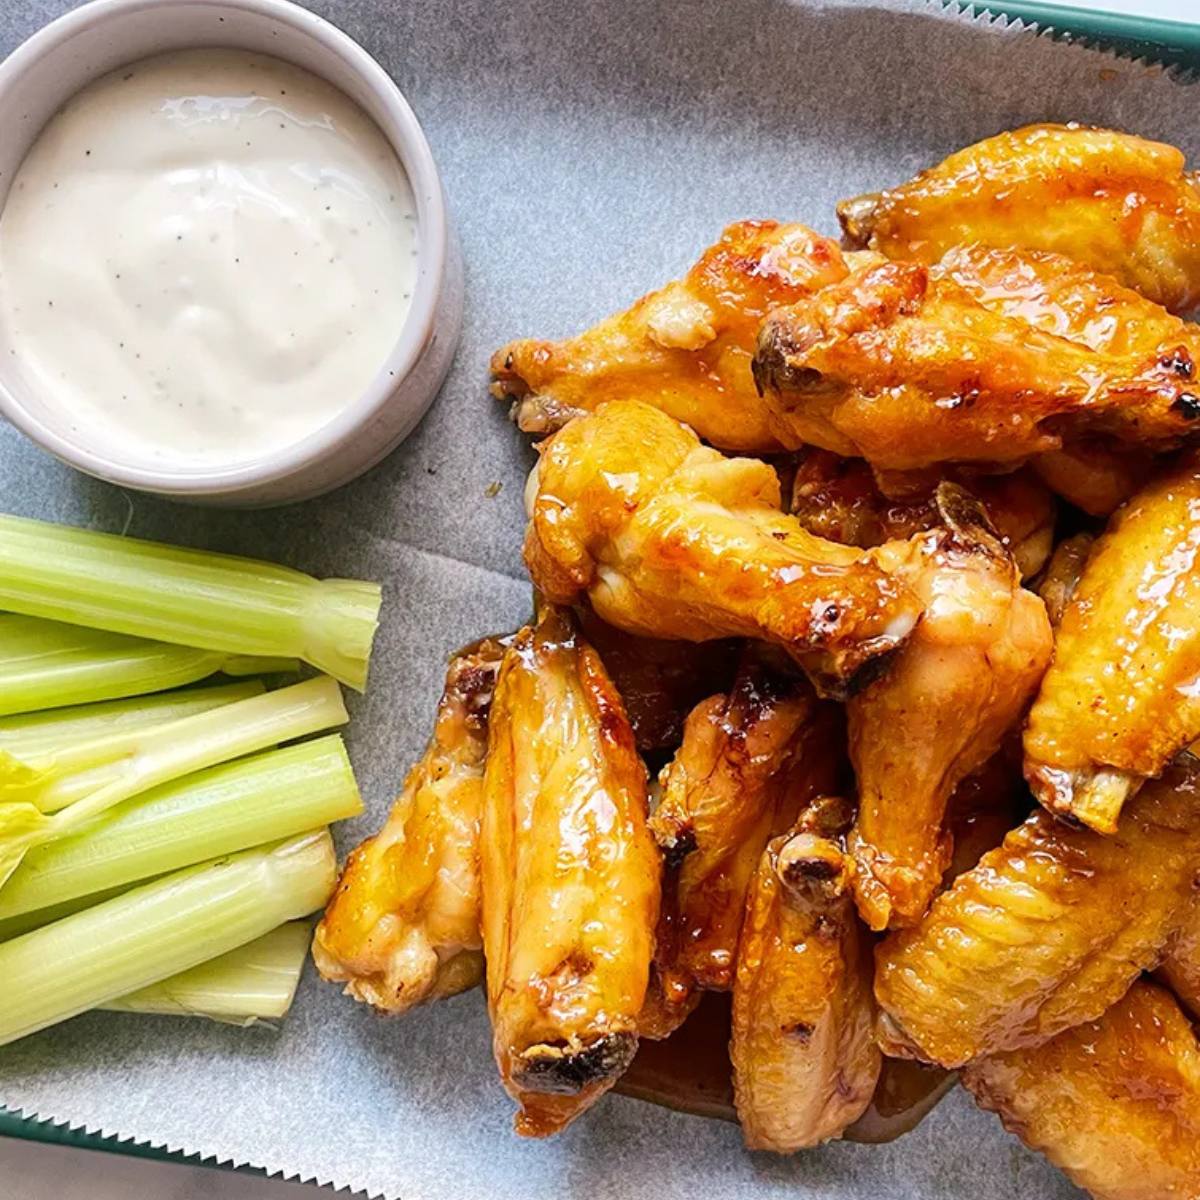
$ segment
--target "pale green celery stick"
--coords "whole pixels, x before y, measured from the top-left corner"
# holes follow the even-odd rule
[[[297,670],[296,658],[255,658],[153,641],[26,616],[0,612],[0,716],[139,695],[181,686],[220,672],[233,675],[267,674]]]
[[[305,916],[324,906],[336,881],[336,857],[328,831],[321,831],[185,869],[0,945],[0,1046],[179,973],[258,938],[284,922]]]
[[[281,1019],[290,1010],[307,956],[313,932],[308,922],[292,921],[276,929],[253,942],[190,969],[101,1006],[107,1010],[205,1018],[245,1026],[260,1020]]]
[[[357,815],[363,808],[353,772],[340,737],[332,735],[211,768],[159,787],[124,802],[87,824],[81,831],[31,849],[0,891],[0,921],[172,871],[225,853],[233,852]]]
[[[45,754],[77,743],[88,742],[116,734],[163,724],[261,694],[267,689],[261,680],[252,679],[230,684],[184,689],[144,696],[79,705],[0,717],[0,750],[20,758]]]
[[[158,785],[255,751],[345,723],[348,718],[337,682],[324,676],[167,724],[95,742],[27,763],[0,753],[0,849],[0,886],[6,881],[30,849],[77,830],[118,803]],[[108,781],[79,798],[80,779],[95,783],[97,769],[116,762],[120,768]]]
[[[133,887],[149,882],[152,876],[137,881],[72,899],[68,901],[0,920],[0,942],[14,938],[126,892]]]
[[[170,546],[8,516],[0,516],[0,608],[112,631],[235,654],[298,657],[360,691],[364,686],[381,597],[379,585],[359,581],[317,580],[298,571],[248,559]]]

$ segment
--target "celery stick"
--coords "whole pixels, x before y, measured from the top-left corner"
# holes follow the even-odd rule
[[[0,891],[0,921],[172,871],[204,860],[288,836],[361,813],[363,804],[340,736],[332,735],[220,765],[151,790],[114,807],[77,832],[31,850]]]
[[[14,517],[0,515],[0,608],[111,631],[235,654],[298,657],[360,691],[364,686],[381,597],[379,585],[350,580],[316,580],[298,571],[248,559],[169,546]]]
[[[276,744],[345,723],[348,718],[337,682],[324,676],[170,723],[71,748],[42,760],[21,761],[0,753],[0,833],[0,886],[7,879],[29,849],[74,831],[118,803],[163,783]]]
[[[254,658],[168,644],[31,617],[0,613],[0,716],[144,694],[181,686],[220,672],[242,675],[294,671],[299,666],[295,658]]]
[[[336,854],[327,830],[188,868],[0,945],[0,1046],[174,975],[256,939],[282,923],[313,913],[326,902],[336,882]]]
[[[206,1018],[246,1026],[258,1020],[280,1019],[289,1012],[308,953],[313,931],[308,922],[290,921],[253,942],[190,969],[101,1006],[106,1010]]]
[[[45,754],[71,745],[166,723],[261,694],[267,689],[261,680],[250,679],[230,684],[183,689],[144,696],[79,705],[0,717],[0,750],[19,758]]]
[[[151,881],[153,876],[83,896],[0,920],[0,942],[9,940],[68,916],[130,890],[134,887]]]

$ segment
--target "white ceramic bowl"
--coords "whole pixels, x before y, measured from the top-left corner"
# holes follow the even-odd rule
[[[95,0],[43,27],[0,65],[0,208],[18,166],[45,123],[71,95],[101,75],[140,58],[167,51],[199,47],[244,49],[285,59],[334,84],[372,117],[393,147],[409,177],[416,201],[419,231],[418,274],[409,314],[389,357],[363,395],[317,432],[260,459],[223,469],[149,469],[89,446],[23,377],[8,348],[6,331],[0,327],[0,412],[43,448],[79,470],[122,486],[200,503],[248,506],[280,504],[313,496],[342,485],[377,463],[402,441],[428,408],[449,367],[462,323],[462,272],[456,243],[448,224],[440,178],[419,122],[391,78],[360,46],[334,26],[288,0]]]

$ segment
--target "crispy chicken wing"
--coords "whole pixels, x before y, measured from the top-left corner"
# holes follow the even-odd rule
[[[1191,452],[1121,509],[1094,547],[1057,632],[1054,661],[1043,681],[1025,733],[1025,775],[1038,799],[1056,812],[1068,814],[1103,833],[1114,831],[1122,805],[1146,777],[1157,776],[1174,755],[1200,735],[1200,625],[1195,617],[1200,600],[1200,453]]]
[[[770,835],[801,729],[815,717],[817,702],[803,679],[755,658],[744,663],[728,695],[716,695],[700,703],[687,718],[682,746],[662,774],[662,798],[649,823],[668,868],[664,912],[673,912],[674,929],[661,945],[655,961],[669,1008],[681,1014],[695,987],[724,991],[732,985],[735,953],[743,916],[747,886]]]
[[[1168,946],[1158,973],[1159,979],[1170,987],[1175,994],[1196,1019],[1200,1021],[1200,899],[1190,908]]]
[[[934,263],[950,247],[965,244],[1057,252],[1113,277],[1173,311],[1186,311],[1200,299],[1200,193],[1194,175],[1184,170],[1184,155],[1176,148],[1115,131],[1081,126],[1042,124],[1002,133],[959,151],[896,189],[849,199],[837,207],[848,245],[870,248],[895,259]]]
[[[828,694],[844,693],[865,665],[900,645],[916,623],[918,604],[896,573],[908,566],[915,550],[906,542],[863,552],[812,537],[795,518],[781,512],[780,480],[768,464],[754,459],[726,459],[669,416],[643,403],[616,401],[568,424],[545,445],[537,468],[524,556],[535,586],[557,603],[572,603],[585,594],[602,620],[638,635],[700,641],[729,636],[753,637],[785,647]]]
[[[1140,972],[1154,967],[1188,914],[1200,859],[1200,764],[1185,755],[1159,780],[1147,785],[1129,806],[1117,835],[1110,837],[1067,825],[1040,809],[935,900],[919,926],[891,934],[877,949],[875,991],[885,1016],[881,1028],[886,1052],[909,1053],[953,1069],[978,1056],[1038,1044],[1071,1026],[1094,1019],[1120,997]]]
[[[749,371],[758,326],[769,308],[797,300],[846,275],[847,267],[837,244],[800,225],[783,225],[769,221],[745,221],[729,226],[684,277],[640,299],[629,310],[606,319],[586,333],[562,342],[516,341],[496,352],[492,360],[493,394],[514,403],[514,417],[523,430],[540,433],[557,429],[573,416],[613,399],[639,399],[690,425],[703,438],[724,449],[761,452],[779,449]]]
[[[1191,1025],[1167,991],[1141,981],[1099,1019],[1076,1027],[1040,1046],[997,1055],[967,1067],[962,1080],[981,1106],[998,1114],[1006,1128],[1029,1146],[1040,1151],[1097,1200],[1193,1200],[1200,1195],[1200,1044]]]
[[[873,930],[910,925],[923,916],[948,864],[952,843],[943,825],[947,802],[958,783],[995,753],[1004,735],[1019,719],[1044,672],[1052,651],[1052,634],[1041,599],[1021,587],[1018,568],[989,527],[979,502],[954,484],[942,484],[936,498],[943,526],[926,534],[925,567],[912,584],[926,610],[917,630],[883,675],[851,698],[848,704],[850,751],[859,785],[859,811],[849,845],[858,867],[853,886],[860,913]]]
[[[1200,434],[1200,392],[1188,363],[1132,350],[1098,352],[1081,343],[1042,331],[1024,317],[986,306],[945,271],[907,262],[862,268],[805,301],[773,311],[763,324],[754,361],[754,374],[771,410],[779,438],[790,446],[809,443],[895,471],[912,470],[940,463],[1014,463],[1059,448],[1063,441],[1102,434],[1161,451]]]
[[[811,533],[833,541],[868,548],[930,530],[940,523],[935,483],[894,500],[881,491],[868,464],[860,459],[844,459],[822,449],[801,450],[793,477],[790,510]],[[1012,552],[1025,579],[1041,570],[1052,549],[1055,514],[1054,499],[1028,470],[994,476],[978,476],[958,481],[982,503],[1003,545]]]
[[[437,713],[434,734],[420,762],[412,769],[383,829],[351,853],[337,888],[316,931],[312,952],[317,968],[327,980],[346,983],[345,992],[386,1012],[396,1012],[476,986],[483,976],[478,869],[478,845],[488,712],[505,641],[489,637],[461,651],[451,662]]]
[[[762,855],[750,885],[743,931],[738,950],[730,1050],[734,1073],[735,1101],[747,1147],[787,1153],[839,1136],[870,1104],[880,1072],[881,1057],[873,1039],[874,1009],[870,988],[871,942],[857,921],[849,887],[855,869],[840,843],[851,814],[847,803],[828,799],[814,803],[792,831],[772,840]]]
[[[495,1055],[505,1086],[522,1107],[515,1126],[522,1135],[543,1136],[561,1129],[608,1089],[632,1059],[637,1043],[637,1017],[645,997],[659,901],[660,859],[646,826],[646,777],[624,710],[596,653],[581,640],[568,613],[546,605],[535,628],[522,629],[505,655],[496,685],[490,721],[482,822],[483,938]]]

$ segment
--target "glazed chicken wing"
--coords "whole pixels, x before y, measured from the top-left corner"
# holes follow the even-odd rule
[[[966,244],[1056,252],[1111,276],[1172,311],[1186,311],[1200,299],[1200,190],[1179,149],[1116,131],[1079,126],[1042,124],[1003,133],[966,148],[895,189],[845,200],[837,209],[849,246],[868,247],[894,259],[933,263],[950,247]]]
[[[814,718],[817,703],[803,679],[751,658],[742,667],[729,694],[713,696],[699,704],[687,718],[682,745],[662,775],[662,798],[649,823],[668,868],[664,912],[672,911],[673,929],[655,957],[667,1006],[682,1015],[694,988],[725,990],[732,985],[735,953],[744,910],[747,886],[773,828],[784,781],[803,726]]]
[[[1175,754],[1200,734],[1200,624],[1196,616],[1200,599],[1200,453],[1191,452],[1120,510],[1091,552],[1056,635],[1055,656],[1032,709],[1024,740],[1026,777],[1037,798],[1053,811],[1068,814],[1101,832],[1113,832],[1123,804],[1145,778],[1158,775]]]
[[[1029,1146],[1040,1151],[1097,1200],[1191,1200],[1200,1195],[1200,1046],[1193,1028],[1170,995],[1152,983],[1140,982],[1098,1020],[1077,1026],[1040,1046],[997,1055],[967,1067],[962,1081],[981,1106],[998,1114],[1006,1128]]]
[[[759,323],[770,308],[805,297],[826,284],[844,277],[847,269],[837,244],[800,225],[745,221],[729,226],[682,279],[640,299],[629,310],[607,319],[582,335],[560,342],[520,340],[497,351],[492,360],[493,394],[514,403],[514,417],[523,430],[540,433],[557,429],[572,417],[614,399],[639,399],[690,425],[704,439],[723,449],[758,452],[779,450],[749,370]]]
[[[402,1012],[422,1002],[454,994],[479,984],[483,975],[478,868],[478,842],[489,705],[505,642],[491,637],[461,651],[451,662],[437,713],[434,734],[420,762],[412,769],[383,829],[352,852],[316,933],[311,953],[324,978],[346,984],[345,992],[386,1012]]]
[[[730,636],[753,637],[783,646],[828,694],[844,693],[863,666],[900,645],[915,625],[918,603],[896,574],[913,556],[906,542],[865,552],[812,537],[795,518],[782,513],[779,478],[767,463],[750,459],[726,459],[701,443],[689,429],[647,404],[617,401],[568,424],[544,446],[533,487],[524,558],[536,587],[556,603],[573,603],[585,594],[602,620],[637,635],[701,641]]]
[[[1091,534],[1084,532],[1063,540],[1057,545],[1044,573],[1037,583],[1036,589],[1046,606],[1048,616],[1053,627],[1057,629],[1077,588],[1096,538]]]
[[[1121,996],[1140,972],[1154,968],[1189,913],[1200,854],[1200,764],[1185,754],[1159,781],[1148,784],[1129,806],[1115,837],[1067,825],[1040,809],[935,900],[920,925],[888,936],[877,950],[875,991],[883,1014],[882,1031],[886,1053],[909,1054],[953,1068],[979,1056],[1039,1044],[1072,1025],[1095,1019]]]
[[[946,462],[1014,464],[1080,437],[1102,435],[1161,451],[1200,434],[1200,392],[1188,361],[1132,350],[1097,352],[1080,342],[1045,332],[1025,318],[986,305],[946,271],[905,262],[862,268],[804,302],[772,312],[763,324],[754,361],[755,377],[772,412],[778,437],[790,446],[808,443],[848,456],[865,457],[875,468],[903,472]]]
[[[860,459],[844,459],[822,449],[801,450],[793,478],[790,510],[813,535],[866,549],[932,529],[940,523],[935,486],[919,488],[900,498],[884,496],[868,464]],[[1013,554],[1024,579],[1039,572],[1051,552],[1055,517],[1054,499],[1028,470],[1001,475],[975,477],[958,481],[981,503],[1002,544]]]
[[[840,843],[851,812],[843,801],[817,800],[791,832],[772,840],[762,855],[750,886],[734,985],[731,1054],[737,1110],[747,1147],[787,1153],[837,1137],[871,1104],[882,1062],[874,1040],[870,941],[856,919],[849,885],[855,869]]]
[[[859,785],[859,811],[849,845],[859,867],[853,884],[860,913],[873,930],[910,925],[920,918],[941,881],[952,848],[943,824],[947,801],[960,781],[992,756],[1031,698],[1051,656],[1052,634],[1041,599],[1021,587],[1018,568],[989,527],[979,502],[954,484],[942,484],[936,496],[943,526],[926,534],[925,567],[912,584],[926,610],[917,630],[883,675],[848,700],[850,751]]]
[[[521,1135],[543,1136],[560,1130],[608,1089],[632,1059],[637,1043],[637,1017],[645,998],[659,901],[660,858],[646,826],[647,779],[624,710],[595,652],[579,638],[569,614],[547,605],[535,627],[522,630],[504,654],[491,712],[482,819],[483,939],[495,1055],[505,1086],[522,1107],[515,1126]]]
[[[1167,984],[1195,1019],[1200,1020],[1200,900],[1193,904],[1185,915],[1183,922],[1169,944],[1158,972],[1158,979]]]

